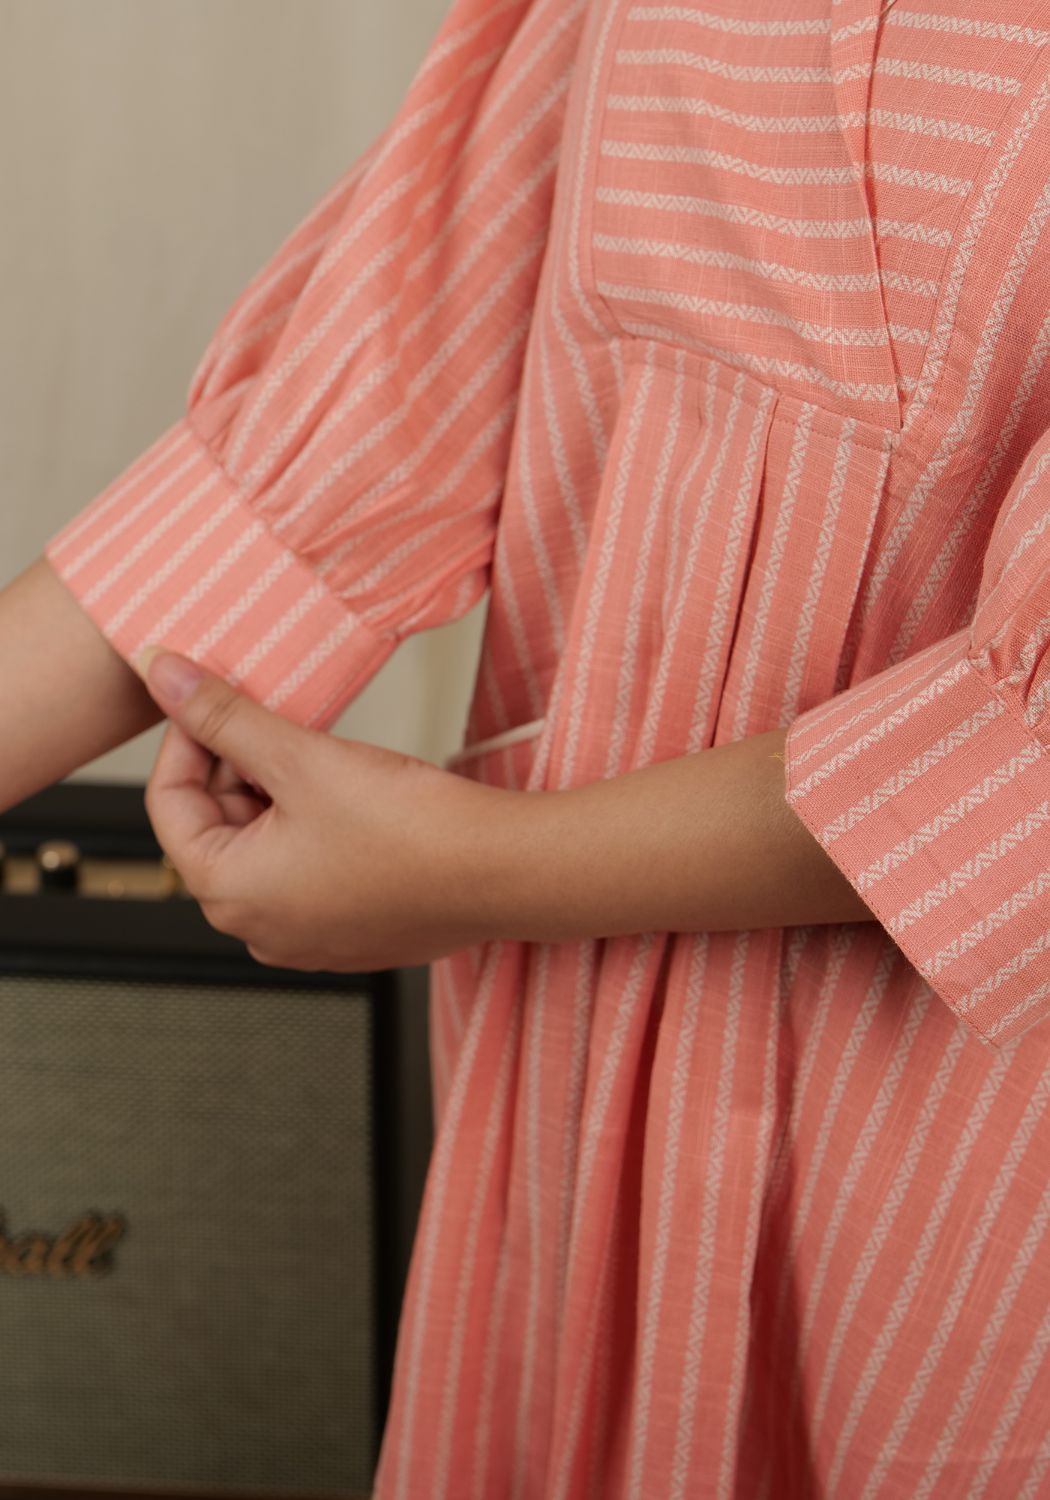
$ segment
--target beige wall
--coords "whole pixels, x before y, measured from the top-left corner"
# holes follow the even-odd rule
[[[189,379],[215,324],[245,282],[389,119],[448,7],[449,0],[0,0],[0,179],[4,225],[0,240],[0,411],[0,586],[38,555],[44,542],[182,412]],[[336,732],[440,760],[460,743],[486,609],[484,600],[462,621],[409,639],[338,722]],[[162,732],[161,726],[77,773],[93,779],[146,779]]]

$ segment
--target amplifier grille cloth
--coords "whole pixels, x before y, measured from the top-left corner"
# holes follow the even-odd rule
[[[0,1477],[117,1480],[363,1492],[370,1489],[374,1388],[369,1000],[348,993],[136,981],[0,976],[0,1199],[9,1243],[32,1231],[52,1237],[88,1211],[124,1214],[128,1226],[109,1275],[94,1280],[0,1273]]]

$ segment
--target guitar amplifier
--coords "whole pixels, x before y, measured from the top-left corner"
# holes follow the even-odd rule
[[[259,965],[241,942],[212,929],[155,841],[139,785],[56,784],[0,817],[0,1496],[48,1493],[368,1497],[387,1405],[398,1316],[431,1141],[431,1113],[426,1045],[426,969],[410,968],[365,974],[308,973]]]

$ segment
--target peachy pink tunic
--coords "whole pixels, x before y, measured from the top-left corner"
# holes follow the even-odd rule
[[[221,322],[192,382],[185,415],[47,543],[56,570],[122,656],[163,640],[297,723],[327,729],[406,635],[459,617],[489,591],[483,650],[457,774],[511,789],[563,789],[787,725],[787,800],[879,920],[745,931],[646,934],[553,945],[493,941],[435,963],[429,1019],[438,1127],[407,1290],[376,1500],[1029,1500],[1050,1492],[1050,13],[1032,0],[645,0],[457,0],[394,121],[246,287]]]

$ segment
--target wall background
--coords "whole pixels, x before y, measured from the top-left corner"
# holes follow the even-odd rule
[[[181,414],[191,375],[217,322],[240,289],[391,117],[448,8],[449,0],[147,0],[0,0],[0,179],[5,229],[0,239],[0,411],[0,587],[38,556],[45,541]],[[483,630],[485,599],[459,622],[408,639],[339,720],[334,732],[440,761],[460,745]],[[159,726],[80,770],[73,779],[147,780],[164,727]]]

